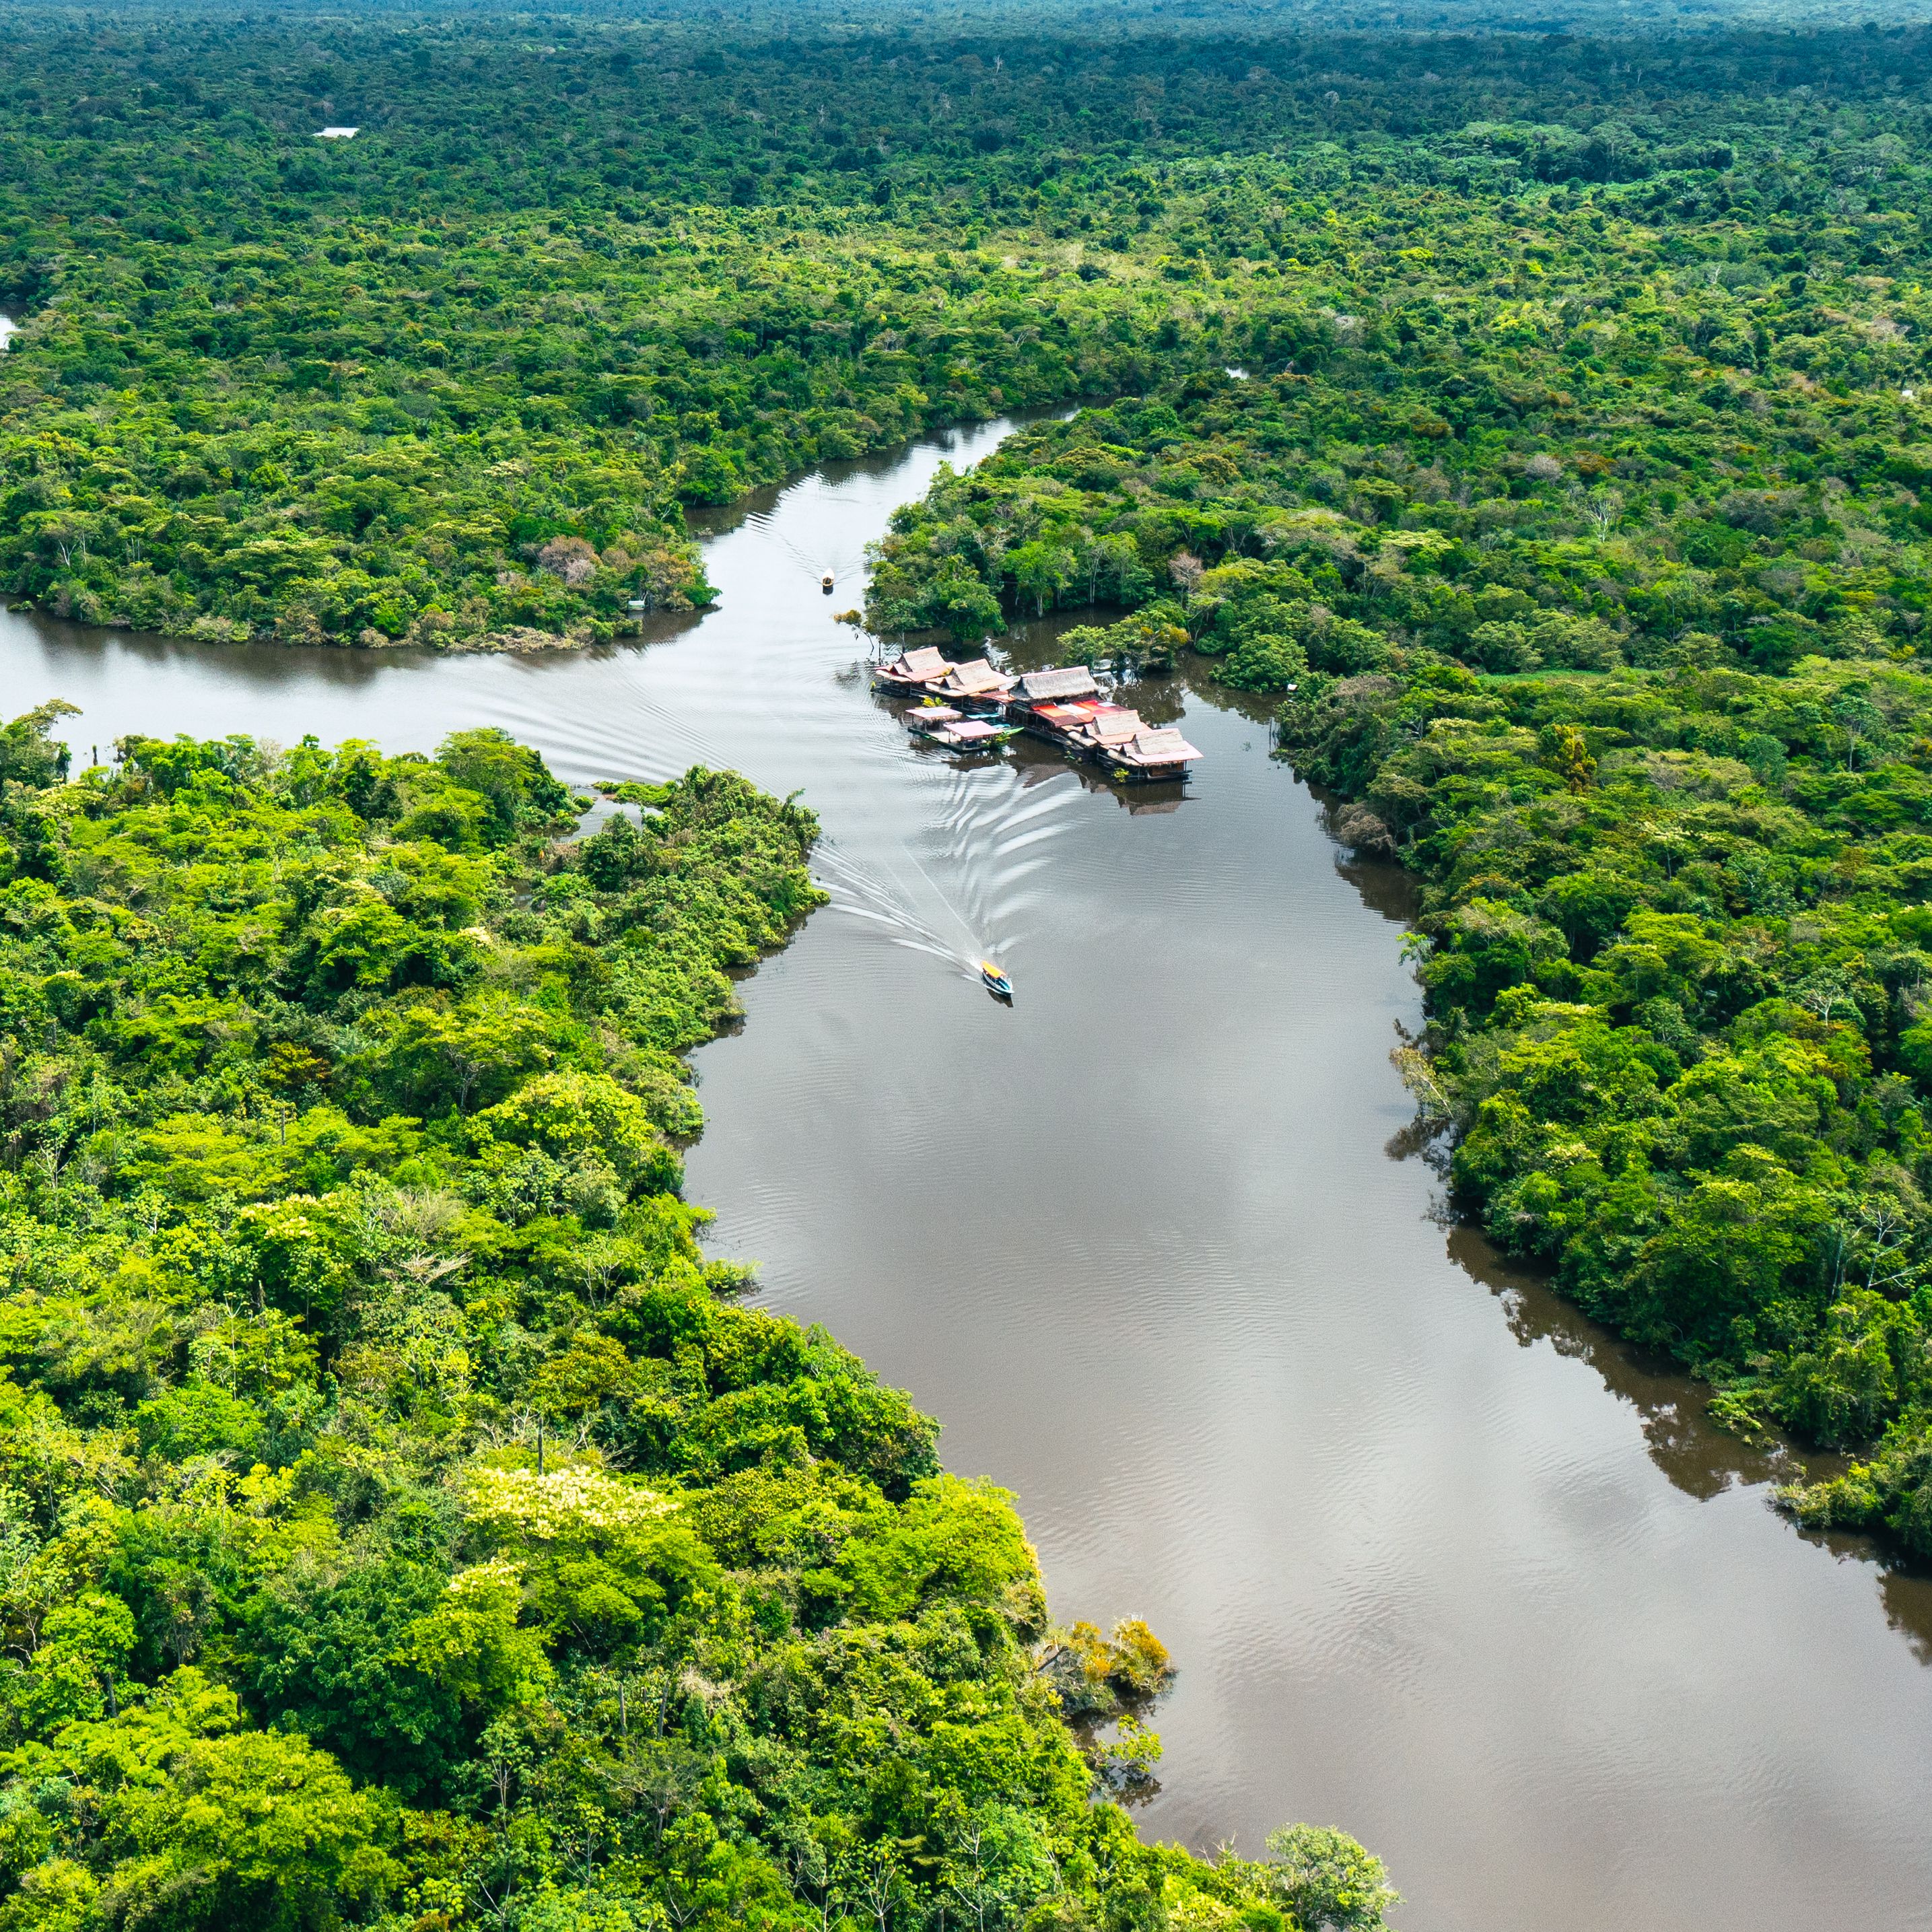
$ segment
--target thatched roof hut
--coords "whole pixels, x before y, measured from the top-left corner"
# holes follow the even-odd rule
[[[956,668],[944,658],[939,647],[928,646],[903,652],[898,658],[878,668],[874,675],[880,682],[904,688],[922,688],[933,684]]]
[[[1144,771],[1180,768],[1190,763],[1200,760],[1204,755],[1184,739],[1178,728],[1166,728],[1155,730],[1141,729],[1128,742],[1108,747],[1108,756],[1131,768]]]
[[[947,674],[929,686],[934,692],[947,698],[997,698],[1005,696],[1015,682],[1011,677],[999,671],[983,658],[951,667]]]
[[[1070,735],[1076,745],[1109,748],[1131,740],[1147,729],[1137,712],[1128,709],[1107,706],[1100,710]]]
[[[1097,695],[1100,688],[1090,668],[1082,666],[1053,668],[1028,674],[1019,678],[1012,694],[1017,700],[1028,704],[1060,700]]]

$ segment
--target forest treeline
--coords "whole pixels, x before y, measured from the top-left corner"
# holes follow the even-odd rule
[[[1797,1507],[1932,1551],[1932,685],[1922,658],[1932,592],[1924,32],[1396,39],[938,18],[739,32],[694,19],[12,13],[0,25],[0,285],[21,328],[0,364],[0,573],[10,595],[64,615],[220,640],[493,648],[608,638],[634,603],[675,613],[710,598],[686,511],[944,422],[1085,400],[899,512],[878,558],[868,621],[977,639],[1021,614],[1076,614],[1064,648],[1135,680],[1186,646],[1274,706],[1286,751],[1337,793],[1342,836],[1418,872],[1430,1029],[1404,1070],[1451,1140],[1458,1198],[1601,1316],[1708,1376],[1720,1414],[1856,1453]],[[812,908],[811,814],[719,772],[617,788],[596,831],[534,754],[493,731],[458,733],[435,756],[137,737],[72,776],[47,706],[0,735],[0,1927],[634,1931],[749,1922],[799,1932],[1264,1932],[1377,1924],[1391,1897],[1378,1864],[1339,1834],[1292,1827],[1260,1863],[1141,1845],[1120,1802],[1147,1787],[1168,1659],[1144,1626],[1054,1628],[1010,1500],[940,1470],[934,1426],[827,1336],[742,1305],[742,1275],[704,1258],[679,1155],[702,1123],[682,1056],[731,1013],[730,980]]]
[[[935,1426],[825,1334],[739,1304],[746,1271],[703,1257],[678,1155],[701,1120],[681,1054],[734,1010],[728,969],[753,962],[821,899],[806,868],[815,823],[728,773],[613,788],[630,804],[578,838],[578,806],[533,754],[492,730],[456,734],[434,757],[140,737],[68,782],[52,705],[0,730],[0,1928],[71,1932],[112,1928],[531,1928],[531,1932],[978,1924],[1228,1932],[1378,1922],[1388,1894],[1376,1861],[1334,1832],[1289,1830],[1264,1864],[1142,1845],[1118,1798],[1147,1784],[1159,1743],[1140,1718],[1172,1668],[1146,1626],[1050,1628],[1036,1559],[1006,1494],[940,1472]]]
[[[1830,180],[1853,152],[1839,146],[1738,199],[1659,208],[1652,186],[1568,188],[1504,212],[1421,184],[1383,192],[1380,253],[1358,256],[1348,309],[1257,307],[1230,334],[1240,364],[1180,376],[1141,398],[1032,428],[896,514],[871,589],[872,627],[978,635],[1010,618],[1100,604],[1057,648],[1131,679],[1191,646],[1227,683],[1276,698],[1284,755],[1336,794],[1343,840],[1412,867],[1424,886],[1416,942],[1430,1028],[1401,1060],[1428,1116],[1450,1132],[1455,1196],[1509,1252],[1541,1261],[1590,1312],[1708,1378],[1720,1418],[1854,1454],[1849,1474],[1790,1492],[1805,1520],[1878,1529],[1932,1551],[1932,666],[1928,664],[1932,442],[1921,345],[1925,260],[1908,149],[1852,194]],[[1454,289],[1430,279],[1435,257],[1462,265]]]
[[[1914,248],[1922,202],[1926,32],[1762,32],[1664,41],[1462,38],[1333,39],[1273,29],[1017,30],[1010,19],[767,25],[734,38],[698,20],[128,14],[88,19],[15,9],[0,26],[0,286],[21,326],[0,367],[0,581],[58,614],[210,638],[508,648],[608,637],[632,609],[688,610],[710,598],[684,511],[946,422],[1147,388],[1244,356],[1258,332],[1310,332],[1505,281],[1504,327],[1540,334],[1549,249],[1591,256],[1595,322],[1661,300],[1631,327],[1736,322],[1738,288],[1724,224],[1784,218],[1784,269],[1804,267],[1823,224],[1850,275],[1886,272]],[[1614,186],[1646,236],[1603,244],[1554,213],[1580,192]],[[1476,417],[1508,430],[1522,412],[1509,394],[1472,399]],[[1667,290],[1627,279],[1640,260],[1669,268]],[[1877,320],[1855,287],[1833,302],[1856,322]],[[1719,345],[1726,365],[1759,352],[1750,335]]]

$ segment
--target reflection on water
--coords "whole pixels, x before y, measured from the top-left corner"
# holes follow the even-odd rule
[[[1450,1230],[1447,1248],[1451,1258],[1497,1295],[1510,1332],[1525,1346],[1546,1342],[1562,1354],[1590,1365],[1612,1393],[1637,1409],[1652,1459],[1678,1488],[1695,1498],[1708,1498],[1739,1484],[1789,1482],[1803,1472],[1786,1447],[1754,1447],[1714,1426],[1705,1416],[1707,1391],[1689,1378],[1623,1344],[1558,1294],[1546,1278],[1524,1270],[1502,1257],[1478,1229],[1459,1226]]]
[[[1711,1423],[1706,1411],[1708,1390],[1691,1378],[1629,1347],[1557,1293],[1546,1278],[1506,1260],[1478,1228],[1456,1225],[1449,1230],[1446,1248],[1451,1259],[1498,1298],[1510,1330],[1524,1346],[1549,1344],[1560,1354],[1589,1365],[1611,1393],[1636,1409],[1651,1459],[1677,1489],[1701,1501],[1748,1486],[1782,1484],[1808,1476],[1815,1479],[1839,1473],[1850,1459],[1778,1442],[1749,1444]],[[1796,1532],[1847,1562],[1878,1563],[1886,1616],[1924,1663],[1932,1663],[1932,1576],[1883,1560],[1873,1538],[1840,1532]]]
[[[896,505],[992,444],[997,426],[800,482],[712,519],[707,562],[719,610],[586,655],[503,659],[188,646],[0,615],[0,675],[11,710],[60,695],[85,707],[70,735],[80,748],[130,730],[376,737],[394,748],[430,748],[452,728],[498,724],[532,741],[574,782],[728,763],[819,812],[831,910],[743,983],[748,1024],[698,1056],[710,1126],[688,1168],[723,1253],[762,1258],[767,1303],[830,1328],[946,1421],[946,1460],[1018,1492],[1061,1616],[1148,1616],[1182,1666],[1159,1721],[1167,1751],[1142,1818],[1153,1835],[1247,1849],[1289,1817],[1341,1825],[1385,1856],[1412,1932],[1798,1932],[1822,1925],[1927,1926],[1932,1891],[1932,1686],[1924,1588],[1856,1546],[1803,1538],[1769,1504],[1779,1460],[1712,1435],[1689,1384],[1640,1363],[1435,1215],[1438,1178],[1425,1160],[1384,1157],[1414,1116],[1387,1050],[1420,1013],[1397,943],[1414,887],[1394,868],[1339,862],[1320,801],[1272,754],[1266,703],[1218,690],[1205,660],[1131,686],[1131,701],[1208,754],[1183,793],[1120,787],[1036,744],[992,760],[934,756],[866,692],[864,643],[831,614],[860,599],[856,561]],[[1010,1009],[986,998],[969,962],[989,952],[1016,974]],[[1012,650],[1051,654],[1053,625],[1024,627]]]

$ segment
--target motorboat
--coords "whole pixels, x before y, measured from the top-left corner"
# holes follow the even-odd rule
[[[980,974],[982,981],[990,992],[1002,999],[1011,1000],[1013,995],[1012,983],[1007,975],[993,962],[982,959],[979,964]]]

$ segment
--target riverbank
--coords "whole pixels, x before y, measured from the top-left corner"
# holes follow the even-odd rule
[[[1318,801],[1272,756],[1267,700],[1233,697],[1185,665],[1163,700],[1209,758],[1195,796],[1165,811],[1054,758],[977,773],[920,752],[866,694],[860,646],[817,588],[826,567],[849,580],[896,507],[996,446],[998,424],[774,492],[705,538],[718,610],[633,645],[529,659],[199,647],[0,616],[9,675],[86,706],[66,728],[77,746],[128,730],[382,737],[389,749],[432,751],[447,731],[496,723],[535,742],[568,783],[731,765],[811,806],[826,829],[814,866],[834,902],[736,988],[747,1022],[695,1054],[708,1129],[686,1156],[688,1194],[717,1208],[710,1252],[760,1263],[760,1304],[830,1329],[945,1424],[942,1462],[1016,1492],[1058,1616],[1146,1617],[1182,1667],[1158,1714],[1160,1788],[1135,1815],[1145,1837],[1253,1852],[1283,1816],[1332,1821],[1384,1856],[1409,1902],[1396,1918],[1439,1931],[1790,1931],[1849,1909],[1882,1923],[1909,1923],[1932,1879],[1914,1798],[1925,1778],[1932,1606],[1923,1584],[1856,1550],[1802,1538],[1768,1508],[1772,1472],[1744,1445],[1700,1431],[1696,1384],[1647,1370],[1564,1306],[1470,1272],[1466,1237],[1442,1222],[1429,1169],[1381,1153],[1414,1115],[1387,1050],[1422,1014],[1400,946],[1414,905],[1403,874],[1337,854]],[[956,957],[978,939],[1015,965],[1027,998],[998,1011]]]
[[[896,518],[868,597],[874,628],[938,620],[944,611],[1072,602],[1082,563],[1130,610],[1112,626],[1069,630],[1066,647],[1130,668],[1181,639],[1220,658],[1224,678],[1277,703],[1282,748],[1304,775],[1347,797],[1335,828],[1358,851],[1402,859],[1424,883],[1419,953],[1431,1024],[1398,1056],[1426,1114],[1454,1134],[1455,1198],[1506,1250],[1549,1264],[1580,1302],[1643,1346],[1671,1354],[1714,1387],[1716,1412],[1747,1436],[1777,1424],[1856,1466],[1787,1498],[1811,1523],[1886,1532],[1920,1562],[1932,1558],[1932,1130],[1922,870],[1932,682],[1919,645],[1918,557],[1905,454],[1838,436],[1820,483],[1812,418],[1786,421],[1751,460],[1785,478],[1779,491],[1734,489],[1736,448],[1706,460],[1677,445],[1632,465],[1655,477],[1642,519],[1565,480],[1556,453],[1471,452],[1420,470],[1398,441],[1337,468],[1312,452],[1352,387],[1296,375],[1267,382],[1187,382],[1021,436],[971,478],[946,478]],[[1621,386],[1558,446],[1586,474],[1600,444],[1631,427]],[[1180,518],[1160,496],[1174,473],[1239,478]],[[1882,554],[1887,591],[1852,592],[1855,560]],[[1887,424],[1899,403],[1868,396],[1869,421]]]
[[[903,1912],[935,1911],[969,1874],[1028,1912],[1234,1916],[1310,1909],[1345,1882],[1375,1926],[1389,1895],[1376,1862],[1334,1832],[1283,1832],[1262,1865],[1138,1844],[1118,1804],[1160,1749],[1137,1721],[1172,1667],[1144,1624],[1052,1630],[1034,1553],[1004,1492],[940,1474],[932,1424],[824,1334],[737,1304],[746,1271],[703,1257],[679,1158],[702,1124],[680,1058],[736,1012],[727,974],[783,945],[822,896],[805,872],[817,822],[732,775],[696,769],[574,838],[580,806],[530,751],[490,730],[451,734],[434,760],[372,748],[124,736],[118,761],[62,784],[51,706],[6,728],[0,962],[14,992],[4,1032],[12,1130],[0,1180],[10,1457],[32,1473],[10,1532],[39,1588],[0,1598],[32,1660],[0,1693],[0,1791],[17,1829],[0,1911],[75,1900],[104,1912],[145,1886],[254,1923],[299,1900],[336,1923],[376,1925],[439,1886],[530,1918],[638,1924],[697,1891],[760,1901],[770,1924],[885,1889]],[[68,1828],[74,1812],[142,1819],[140,1845]],[[138,1325],[140,1344],[106,1362],[68,1339]],[[203,1822],[211,1787],[245,1804],[245,1821]]]

